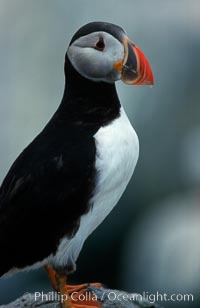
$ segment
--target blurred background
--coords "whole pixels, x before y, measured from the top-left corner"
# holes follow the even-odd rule
[[[165,0],[88,1],[44,0],[40,1],[28,0],[0,0],[0,180],[2,181],[14,159],[22,150],[41,130],[57,108],[62,96],[64,81],[63,65],[65,52],[71,37],[78,28],[87,22],[99,20],[115,23],[125,28],[129,36],[144,52],[151,64],[155,80],[155,87],[130,87],[120,83],[117,85],[120,99],[139,137],[140,143],[140,157],[135,173],[125,193],[117,206],[106,220],[88,239],[78,260],[78,271],[70,277],[70,282],[100,281],[112,288],[122,289],[133,292],[193,293],[194,303],[172,302],[163,303],[163,307],[200,307],[200,189],[200,59],[200,2],[196,0]],[[26,292],[33,291],[47,290],[51,287],[43,269],[32,272],[21,273],[9,278],[0,279],[0,304],[7,303]]]

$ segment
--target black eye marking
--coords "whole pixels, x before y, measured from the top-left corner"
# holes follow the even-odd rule
[[[105,48],[105,43],[103,38],[101,37],[100,37],[94,48],[100,51],[103,51]]]

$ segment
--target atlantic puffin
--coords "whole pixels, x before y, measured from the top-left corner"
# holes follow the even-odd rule
[[[23,270],[33,269],[44,266],[48,272],[54,288],[62,294],[67,294],[76,288],[68,287],[66,283],[66,276],[76,270],[76,261],[86,239],[106,217],[118,202],[126,187],[134,171],[138,159],[139,149],[138,137],[130,123],[117,95],[115,81],[121,80],[130,85],[153,85],[153,74],[148,61],[142,52],[128,37],[125,31],[117,25],[105,22],[92,22],[80,28],[73,36],[66,53],[64,66],[65,78],[65,84],[64,93],[58,109],[41,132],[23,151],[14,162],[7,174],[0,188],[0,248],[1,252],[0,277]],[[62,303],[62,307],[76,307],[77,303],[73,302],[68,295],[67,300]],[[83,302],[81,307],[88,307]]]

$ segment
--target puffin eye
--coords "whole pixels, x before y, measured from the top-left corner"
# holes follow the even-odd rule
[[[105,43],[103,38],[101,37],[100,37],[94,48],[100,51],[103,51],[105,48]]]

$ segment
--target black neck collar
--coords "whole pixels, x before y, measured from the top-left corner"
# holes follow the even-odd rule
[[[73,67],[67,56],[66,55],[65,62],[65,88],[63,98],[60,106],[58,110],[59,113],[66,117],[68,121],[81,124],[79,125],[88,126],[94,125],[100,127],[108,124],[120,115],[120,104],[117,93],[116,89],[115,84],[111,84],[103,82],[95,82],[85,78],[80,75]]]

